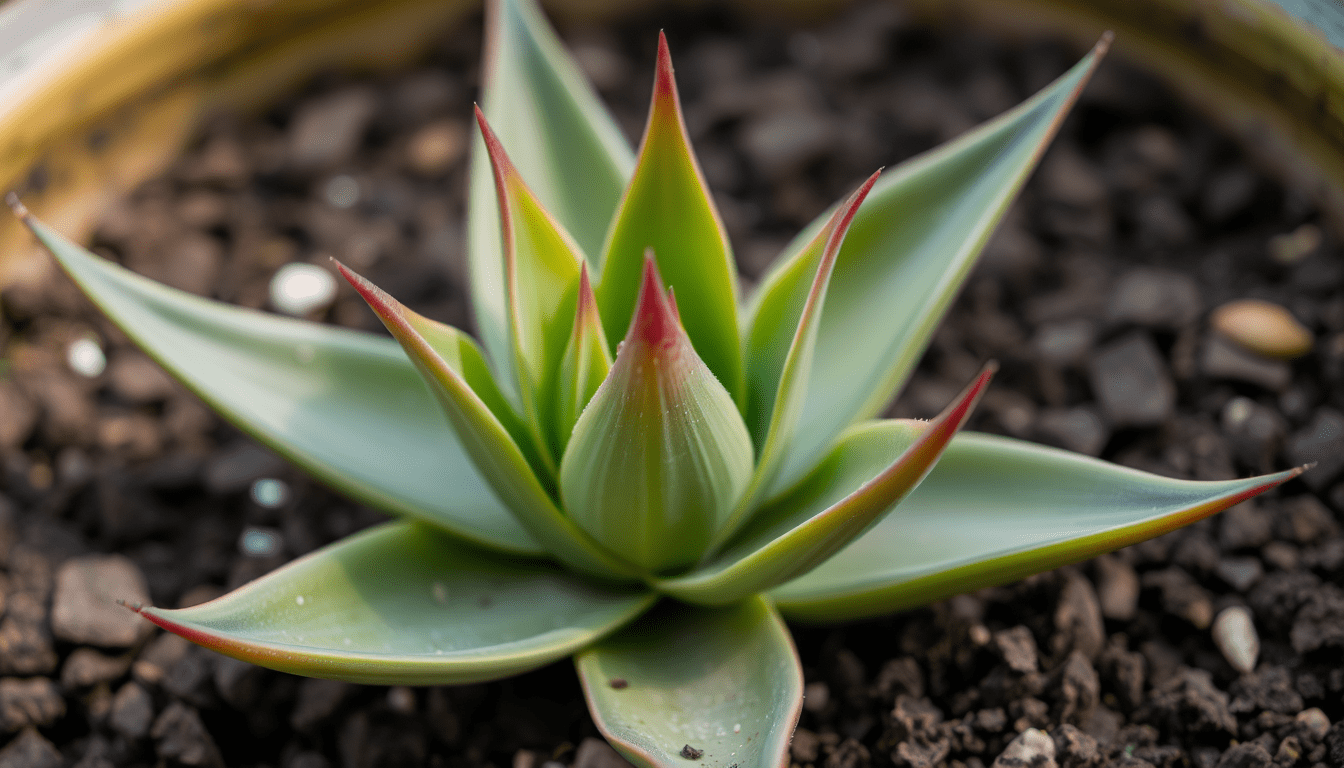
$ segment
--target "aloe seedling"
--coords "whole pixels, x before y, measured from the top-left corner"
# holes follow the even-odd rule
[[[660,38],[652,108],[640,149],[633,154],[531,0],[493,0],[489,10],[485,95],[471,181],[469,247],[474,308],[483,347],[456,329],[418,315],[342,265],[339,269],[385,323],[394,340],[221,305],[164,287],[89,254],[25,213],[23,217],[83,290],[143,348],[225,416],[332,487],[401,518],[321,549],[210,603],[180,610],[135,606],[148,620],[212,649],[286,672],[370,683],[444,684],[488,680],[532,669],[572,654],[597,726],[626,757],[640,765],[667,766],[694,759],[725,768],[782,765],[802,701],[800,665],[783,619],[838,621],[882,614],[1087,558],[1185,525],[1286,481],[1301,470],[1236,481],[1193,482],[1164,478],[1012,439],[959,432],[993,373],[988,367],[933,421],[875,419],[908,376],[985,240],[1105,51],[1108,39],[1039,95],[976,130],[863,184],[800,235],[746,301],[741,303],[731,248],[688,142],[666,42]]]

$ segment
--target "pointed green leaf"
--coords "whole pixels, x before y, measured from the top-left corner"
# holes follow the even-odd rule
[[[137,606],[140,613],[158,625],[214,651],[280,671],[373,684],[447,684],[491,680],[534,669],[573,653],[637,617],[651,606],[657,597],[637,589],[604,586],[544,563],[512,561],[460,544],[424,524],[390,523],[368,530],[301,558],[214,601],[177,611]]]
[[[885,173],[856,216],[838,256],[821,319],[806,397],[788,455],[773,487],[778,490],[801,478],[827,451],[838,434],[849,425],[879,413],[907,379],[991,232],[1034,166],[1110,42],[1106,36],[1091,53],[1065,75],[1019,107],[941,147]],[[807,258],[806,247],[826,220],[821,218],[798,237],[755,295],[748,337],[770,348],[785,342],[765,342],[771,336],[792,336],[794,327],[783,321],[797,292],[799,261]]]
[[[995,368],[991,365],[933,422],[919,424],[916,437],[898,441],[904,448],[887,467],[881,468],[848,495],[837,500],[821,495],[797,495],[785,498],[760,510],[733,544],[710,563],[682,577],[651,581],[656,590],[686,601],[704,605],[724,605],[751,594],[767,590],[818,566],[892,511],[934,468],[947,445],[965,422],[987,386]]]
[[[788,763],[788,748],[802,704],[802,674],[790,634],[769,602],[758,596],[728,608],[702,608],[666,603],[617,633],[576,656],[576,663],[591,713],[600,730],[624,756],[639,767],[662,768],[702,765],[707,768],[777,768]],[[686,746],[703,753],[694,762],[681,754]]]
[[[570,338],[566,345],[556,388],[556,411],[553,421],[555,428],[553,443],[559,455],[563,454],[579,416],[609,373],[612,362],[585,264],[581,272],[579,295]]]
[[[597,544],[562,514],[505,427],[457,371],[453,370],[425,339],[417,326],[423,327],[426,321],[365,279],[338,263],[341,273],[361,295],[400,344],[441,404],[466,451],[494,490],[523,525],[550,554],[575,569],[607,578],[629,577],[635,570]]]
[[[532,437],[547,466],[547,473],[554,476],[557,454],[550,453],[551,409],[558,371],[573,324],[580,269],[585,260],[575,242],[540,203],[526,185],[478,108],[475,113],[492,164],[502,217],[505,270],[513,358],[522,409]]]
[[[638,162],[605,245],[596,293],[609,342],[615,345],[630,324],[639,291],[644,255],[650,247],[656,255],[659,270],[688,309],[682,321],[697,353],[736,401],[742,394],[742,363],[737,316],[737,276],[727,236],[690,145],[680,105],[665,37],[660,34],[658,61],[652,103]]]
[[[561,463],[560,489],[568,516],[600,543],[650,573],[695,563],[744,490],[753,468],[751,440],[732,399],[695,352],[664,291],[653,258],[646,258],[639,308],[608,375],[577,422]]]
[[[600,255],[606,233],[634,164],[633,154],[620,131],[546,21],[534,0],[491,0],[487,4],[486,54],[483,64],[483,112],[498,129],[501,142],[540,201],[573,236],[585,254]],[[484,143],[478,138],[473,147],[468,224],[468,249],[473,303],[479,332],[502,381],[512,386],[512,376],[502,375],[511,369],[508,315],[498,201]]]
[[[469,458],[415,370],[395,343],[374,336],[257,312],[203,299],[149,280],[87,252],[32,217],[15,207],[34,234],[96,305],[155,360],[229,420],[332,487],[360,501],[392,513],[420,518],[482,545],[517,553],[542,554],[542,550],[504,507]],[[474,347],[458,353],[470,367]]]
[[[768,318],[758,315],[750,336],[745,340],[746,398],[744,417],[758,449],[758,462],[749,487],[733,516],[718,533],[717,542],[725,541],[734,534],[771,485],[791,442],[804,401],[815,349],[818,328],[835,259],[854,215],[879,176],[879,170],[838,207],[826,225],[792,263],[787,299],[770,303],[763,311],[783,314]],[[791,326],[795,329],[791,337],[773,330]]]
[[[771,592],[786,615],[805,620],[843,620],[888,613],[1075,562],[1174,530],[1245,500],[1300,474],[1301,468],[1244,480],[1199,482],[1160,477],[1077,454],[996,436],[963,432],[957,436],[924,482],[875,527],[817,568]],[[822,499],[841,497],[883,465],[917,434],[907,421],[880,421],[852,427],[817,472],[799,485],[798,493]]]

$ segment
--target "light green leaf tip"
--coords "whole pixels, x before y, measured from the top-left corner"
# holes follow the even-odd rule
[[[1133,544],[1189,524],[1263,492],[1300,474],[1304,467],[1249,479],[1209,482],[1186,481],[1153,475],[1066,451],[990,435],[964,433],[957,436],[924,482],[875,527],[812,571],[771,591],[785,615],[807,621],[839,621],[891,613],[982,587],[1004,583]],[[888,462],[917,434],[905,421],[863,423],[850,430],[798,492],[822,499],[843,497]]]
[[[1108,47],[1110,35],[1106,35],[1093,51],[1058,80],[1018,107],[947,144],[884,173],[857,214],[837,258],[819,328],[815,354],[797,429],[772,491],[779,491],[796,481],[823,457],[839,433],[851,424],[879,413],[905,382],[992,231],[1029,174]],[[768,325],[764,333],[792,335],[792,328],[778,323],[797,291],[798,261],[807,258],[806,247],[826,221],[822,217],[801,234],[763,282],[751,305],[748,338],[758,338],[757,318]]]
[[[610,344],[615,344],[630,324],[637,303],[645,253],[652,248],[662,276],[675,291],[685,311],[682,320],[696,352],[737,402],[743,393],[743,369],[737,315],[737,275],[724,227],[689,143],[665,38],[661,34],[652,103],[638,162],[606,242],[596,293]]]
[[[284,672],[371,684],[456,684],[497,679],[537,668],[566,656],[634,619],[651,606],[657,597],[638,589],[607,587],[544,563],[513,562],[461,544],[423,524],[393,523],[373,528],[299,559],[216,600],[191,608],[172,610],[133,606],[152,622],[205,647],[230,656]]]
[[[802,705],[802,674],[790,634],[768,601],[755,596],[732,607],[713,609],[665,603],[629,626],[576,656],[576,664],[590,709],[598,728],[630,762],[646,768],[665,768],[672,765],[695,765],[711,768],[777,768],[788,763],[787,751]],[[694,761],[682,755],[686,746],[701,753]]]
[[[391,340],[226,305],[164,286],[95,256],[38,221],[11,194],[9,204],[87,296],[143,350],[227,419],[334,488],[386,512],[423,519],[477,544],[515,553],[538,555],[544,552],[501,502],[469,458],[405,353]],[[454,346],[470,368],[472,350]],[[452,478],[454,494],[442,492],[448,478]]]
[[[559,456],[563,454],[579,416],[609,373],[612,362],[586,266],[581,271],[579,293],[571,335],[565,349],[556,389],[554,446]]]

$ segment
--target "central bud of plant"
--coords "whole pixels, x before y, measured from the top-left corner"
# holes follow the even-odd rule
[[[652,573],[693,565],[742,495],[753,472],[752,442],[733,400],[697,354],[682,327],[673,298],[665,292],[653,259],[647,258],[635,314],[608,375],[577,420],[560,469],[560,492],[567,513],[583,530],[620,557]]]

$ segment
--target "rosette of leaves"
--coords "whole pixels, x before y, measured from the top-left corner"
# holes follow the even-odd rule
[[[134,606],[146,618],[203,646],[277,670],[367,683],[438,684],[493,680],[573,655],[596,725],[635,764],[665,767],[693,759],[725,768],[782,765],[802,701],[802,674],[784,619],[840,621],[882,614],[1087,558],[1188,524],[1285,481],[1300,469],[1241,481],[1191,482],[1154,476],[1071,453],[995,436],[958,433],[993,372],[990,366],[932,422],[875,419],[903,385],[983,244],[1100,59],[1108,40],[1029,101],[950,143],[870,179],[801,233],[744,301],[725,232],[687,139],[666,41],[660,41],[651,111],[641,145],[633,153],[531,0],[491,0],[488,11],[484,101],[471,178],[469,236],[471,291],[481,345],[461,331],[417,314],[342,266],[341,271],[383,320],[393,339],[221,305],[159,285],[85,252],[15,206],[80,287],[147,352],[223,415],[325,483],[399,518],[312,553],[209,603],[179,610]]]

